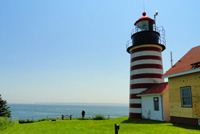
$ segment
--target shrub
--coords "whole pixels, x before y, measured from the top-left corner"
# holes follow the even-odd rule
[[[5,129],[9,126],[9,123],[5,117],[0,117],[0,130]]]
[[[83,118],[81,117],[76,119],[81,120],[90,120],[93,119],[89,117],[87,118]]]
[[[56,121],[56,118],[49,118],[45,120],[52,121]],[[57,119],[58,119],[58,118],[57,117]]]
[[[33,123],[35,121],[31,120],[27,120],[29,119],[25,120],[19,120],[20,125],[21,124],[26,123]]]
[[[17,124],[19,123],[15,120],[11,118],[1,117],[0,118],[0,130],[5,129],[10,126],[12,126],[16,124]]]
[[[47,121],[49,119],[39,119],[38,122],[43,121]]]
[[[100,115],[97,115],[91,119],[96,120],[105,120],[106,118],[104,116]]]

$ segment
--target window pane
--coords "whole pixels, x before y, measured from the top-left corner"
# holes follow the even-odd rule
[[[183,104],[186,105],[190,105],[189,100],[189,98],[183,98]]]
[[[183,88],[182,91],[182,96],[184,97],[189,95],[189,91],[188,88]]]

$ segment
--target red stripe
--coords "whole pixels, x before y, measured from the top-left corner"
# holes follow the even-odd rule
[[[162,78],[162,74],[159,74],[150,73],[146,74],[138,74],[130,76],[131,81],[132,79],[145,78]]]
[[[161,49],[156,47],[139,47],[141,48],[134,49],[130,52],[131,54],[136,52],[143,51],[150,51],[148,50],[154,51],[161,52]]]
[[[138,119],[142,117],[141,114],[142,113],[129,113],[129,118],[138,118]]]
[[[129,108],[141,108],[141,104],[129,104]]]
[[[130,94],[130,99],[140,99],[141,97],[136,95],[139,95],[137,94]]]
[[[150,88],[150,87],[155,85],[157,83],[149,83],[151,84],[147,83],[144,83],[140,84],[132,84],[130,85],[130,89],[143,88]]]
[[[147,56],[140,56],[132,58],[131,61],[132,62],[139,60],[152,59],[158,60],[162,60],[163,59],[159,56],[145,55]]]
[[[158,64],[141,64],[139,65],[131,66],[131,71],[136,69],[149,68],[155,68],[162,69],[162,65]]]

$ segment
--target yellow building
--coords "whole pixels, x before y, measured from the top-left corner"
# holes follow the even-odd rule
[[[183,124],[200,125],[200,46],[198,46],[193,48],[186,54],[172,67],[163,75],[163,78],[168,78],[169,90],[170,111],[170,114],[171,122],[181,123]]]

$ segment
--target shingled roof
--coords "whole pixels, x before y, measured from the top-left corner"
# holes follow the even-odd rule
[[[200,70],[200,46],[199,46],[192,48],[189,52],[184,55],[179,61],[164,74],[163,77],[164,78],[177,76],[191,73],[195,72],[199,72]]]

